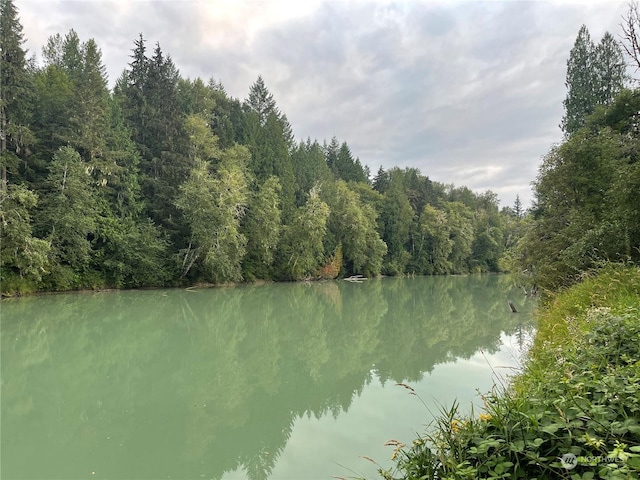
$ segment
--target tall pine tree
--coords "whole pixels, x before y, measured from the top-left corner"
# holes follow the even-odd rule
[[[609,32],[606,32],[600,42],[595,49],[594,56],[594,62],[596,86],[595,93],[596,100],[599,104],[607,106],[611,105],[613,101],[623,88],[626,78],[625,71],[626,67],[622,50],[619,44]]]
[[[567,62],[567,74],[566,78],[567,96],[563,103],[565,110],[565,114],[560,125],[566,135],[570,135],[583,126],[587,116],[594,112],[597,105],[609,106],[624,86],[626,68],[621,47],[609,32],[607,31],[596,48],[593,43],[587,28],[584,24],[580,30]]]
[[[594,90],[596,80],[593,67],[594,45],[586,26],[582,25],[567,62],[567,73],[566,78],[567,96],[563,103],[565,110],[565,114],[562,120],[561,127],[566,134],[570,135],[584,125],[585,118],[593,111],[596,101]]]
[[[26,67],[26,50],[22,47],[25,41],[17,10],[12,0],[0,0],[0,194],[7,192],[7,169],[17,165],[18,155],[35,140],[27,125],[29,105],[28,106],[30,80]]]

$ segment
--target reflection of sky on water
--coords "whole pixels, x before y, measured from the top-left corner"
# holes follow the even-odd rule
[[[500,385],[508,381],[508,377],[517,372],[522,354],[515,335],[508,336],[503,333],[501,337],[502,347],[493,355],[479,351],[470,358],[438,365],[419,382],[407,382],[426,404],[403,388],[391,382],[382,385],[377,376],[354,401],[347,412],[342,412],[336,420],[327,414],[319,419],[312,417],[298,418],[294,424],[292,434],[278,460],[270,478],[275,479],[327,479],[336,476],[348,477],[380,478],[375,465],[359,455],[368,456],[385,468],[393,467],[390,457],[394,449],[383,444],[393,438],[409,444],[421,433],[432,417],[431,413],[437,414],[441,406],[449,407],[455,400],[459,403],[461,412],[469,412],[471,403],[476,412],[481,412],[482,402],[478,393],[489,392],[494,384]],[[243,471],[234,471],[223,476],[223,480],[236,480],[247,478]]]
[[[173,290],[44,296],[3,303],[2,342],[2,478],[47,478],[64,480],[83,478],[95,471],[95,478],[154,480],[158,478],[307,479],[356,476],[354,471],[375,473],[375,466],[358,457],[365,454],[384,464],[392,450],[382,444],[391,438],[410,442],[429,420],[429,411],[457,400],[465,407],[477,399],[476,390],[490,390],[493,370],[505,376],[510,371],[499,367],[516,364],[517,334],[530,325],[532,304],[522,303],[516,316],[506,306],[507,297],[517,302],[521,294],[504,275],[373,280],[357,285],[341,282],[286,284],[192,291]],[[412,385],[429,408],[403,388],[394,386],[397,381]],[[501,331],[515,336],[501,341]]]

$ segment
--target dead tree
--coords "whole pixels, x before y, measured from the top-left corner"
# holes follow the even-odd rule
[[[622,39],[622,45],[626,53],[631,60],[635,67],[636,71],[640,70],[640,13],[638,9],[638,2],[635,0],[629,3],[629,7],[626,16],[622,16],[623,22],[621,26],[623,32]]]

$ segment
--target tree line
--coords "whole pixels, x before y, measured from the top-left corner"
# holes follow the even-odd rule
[[[565,135],[563,142],[553,146],[544,157],[534,184],[534,206],[520,224],[520,238],[505,255],[506,261],[524,284],[536,283],[545,289],[556,290],[578,281],[584,273],[609,261],[640,263],[640,92],[626,73],[624,50],[633,58],[638,57],[638,3],[632,3],[623,25],[623,42],[619,42],[607,31],[597,46],[592,41],[586,25],[581,27],[567,62],[565,113],[561,125]]]
[[[110,90],[100,48],[93,39],[82,41],[74,30],[50,37],[42,50],[42,64],[27,56],[19,14],[12,0],[0,0],[1,84],[0,120],[2,128],[0,198],[1,243],[0,266],[3,293],[109,287],[124,288],[246,281],[259,279],[292,280],[358,275],[443,274],[500,270],[499,259],[515,238],[514,219],[522,215],[520,208],[499,210],[496,194],[434,182],[415,168],[381,168],[373,175],[344,141],[296,140],[286,115],[259,76],[243,101],[229,96],[220,81],[185,78],[158,43],[151,49],[141,34],[134,42],[128,65]]]

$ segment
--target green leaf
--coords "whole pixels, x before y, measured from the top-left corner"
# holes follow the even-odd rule
[[[561,427],[563,425],[556,423],[552,423],[541,428],[542,431],[551,435],[555,434]]]

